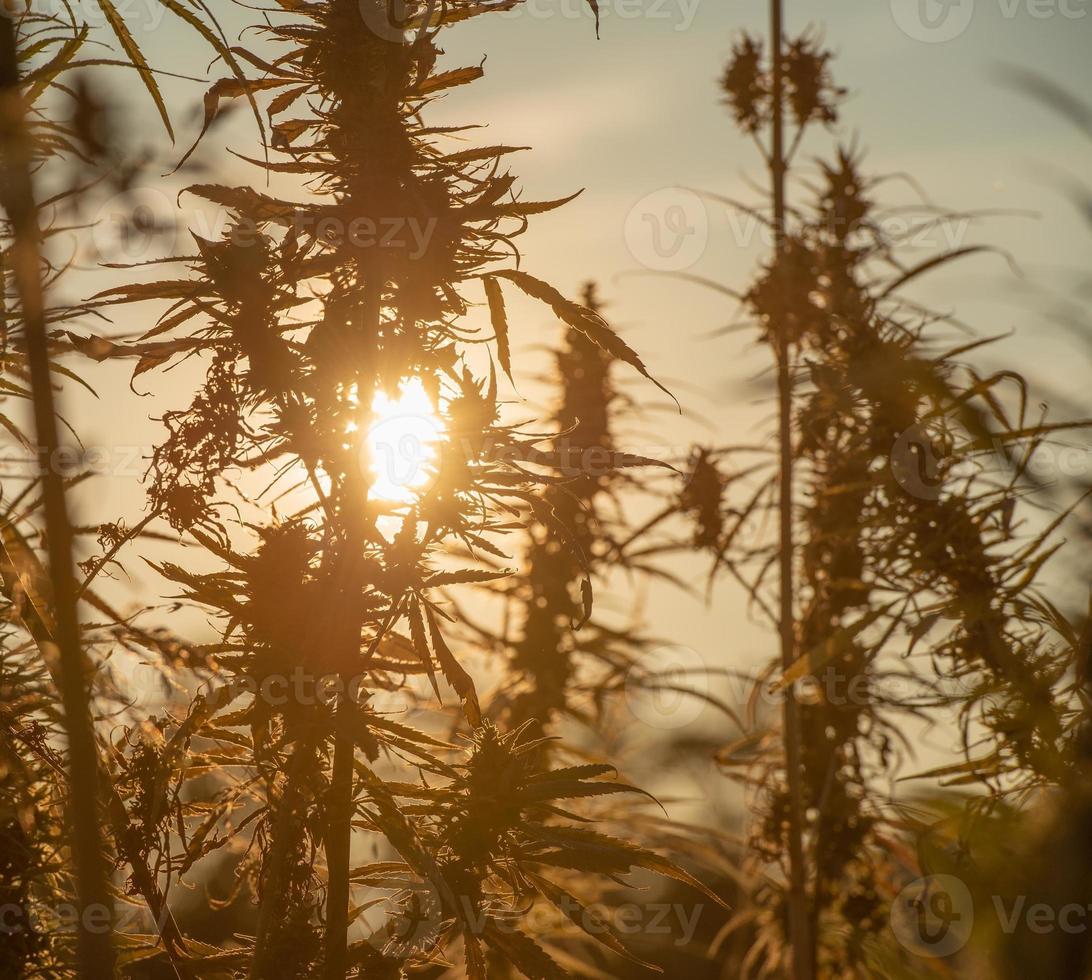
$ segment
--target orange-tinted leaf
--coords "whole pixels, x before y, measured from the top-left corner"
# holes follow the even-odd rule
[[[591,341],[612,356],[629,364],[674,400],[670,391],[651,376],[640,357],[622,340],[600,316],[587,308],[568,299],[552,286],[520,270],[499,270],[494,275],[507,278],[530,296],[546,303],[563,322],[586,335]]]
[[[500,285],[494,277],[488,276],[483,278],[483,282],[491,316],[491,321],[496,339],[498,358],[502,368],[509,379],[514,384],[511,362],[511,354],[507,316],[503,295]]]
[[[477,727],[481,724],[482,718],[479,701],[473,679],[458,662],[448,647],[441,633],[432,610],[426,607],[433,649],[444,675],[462,700],[464,713],[471,726]]]

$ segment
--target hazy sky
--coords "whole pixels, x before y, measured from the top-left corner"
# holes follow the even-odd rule
[[[487,54],[485,80],[450,92],[433,117],[438,121],[489,123],[476,141],[531,146],[512,161],[528,199],[553,199],[585,187],[584,195],[558,212],[535,219],[521,242],[525,269],[571,292],[588,277],[600,280],[611,318],[658,376],[677,389],[684,404],[712,420],[712,430],[663,414],[665,424],[633,438],[648,446],[751,440],[768,409],[745,384],[767,361],[744,334],[703,340],[737,312],[723,296],[648,271],[669,268],[710,277],[736,288],[744,286],[763,243],[719,205],[692,196],[685,187],[758,202],[762,168],[752,145],[734,131],[716,85],[738,29],[765,30],[766,4],[757,0],[603,0],[601,41],[584,0],[532,0],[517,12],[482,17],[449,32],[444,43],[451,64],[476,64]],[[1085,97],[1092,81],[1092,0],[838,0],[788,0],[786,17],[790,34],[816,21],[837,57],[833,71],[850,93],[837,131],[807,144],[800,160],[856,138],[872,173],[909,175],[934,204],[963,211],[1016,211],[966,224],[955,220],[920,243],[922,259],[929,249],[984,242],[1008,251],[1020,274],[999,256],[975,257],[921,287],[916,295],[958,314],[982,334],[1015,333],[991,357],[1017,366],[1042,386],[1087,394],[1088,354],[1045,316],[1092,264],[1092,230],[1059,188],[1062,181],[1087,176],[1092,145],[1068,123],[998,81],[1003,65],[1035,69]],[[648,618],[672,623],[672,638],[708,663],[755,663],[773,653],[773,638],[746,622],[740,597],[725,584],[710,611],[666,592],[654,594]],[[207,56],[175,22],[151,13],[152,0],[118,1],[148,53],[187,73],[203,75]],[[84,424],[105,440],[138,441],[155,430],[143,420],[165,407],[134,398],[124,409],[91,410]],[[545,309],[513,300],[515,345],[526,349],[557,334]],[[229,125],[213,131],[209,141],[253,153],[253,125],[239,112]],[[123,88],[133,115],[153,134],[157,123],[130,77]],[[911,204],[921,200],[912,182],[895,179],[880,196],[887,202]],[[205,85],[178,82],[168,87],[173,104],[199,104]],[[219,182],[253,180],[246,167],[220,154]],[[653,403],[664,401],[650,385],[634,384],[630,390]],[[120,483],[99,500],[123,499],[129,491]],[[191,116],[180,146],[193,134],[197,121]],[[225,25],[243,23],[236,11],[226,13]]]
[[[704,436],[688,422],[662,429],[685,443],[696,437],[731,442],[753,438],[753,424],[767,409],[749,409],[745,382],[765,366],[767,355],[740,333],[710,341],[703,337],[737,313],[724,297],[670,278],[642,274],[643,265],[677,268],[676,260],[696,259],[686,270],[740,288],[763,244],[713,201],[707,207],[678,188],[694,188],[748,201],[760,199],[749,184],[763,178],[753,145],[734,131],[716,85],[738,29],[766,30],[766,4],[755,0],[603,4],[602,40],[596,41],[581,1],[537,2],[529,13],[482,18],[447,49],[467,61],[487,52],[485,80],[451,95],[444,112],[452,119],[490,120],[489,141],[531,145],[515,162],[530,197],[558,196],[586,186],[578,201],[535,223],[522,241],[527,269],[569,288],[590,275],[602,281],[612,318],[632,345],[666,378],[685,384],[684,403],[716,421],[717,436]],[[1024,295],[1034,284],[1045,290],[1066,286],[1065,272],[1092,268],[1092,230],[1056,188],[1056,173],[1086,174],[1092,145],[1068,124],[997,82],[1001,65],[1035,68],[1077,92],[1089,92],[1092,4],[1067,6],[1046,20],[1001,0],[979,0],[962,34],[950,41],[929,43],[899,27],[919,25],[917,4],[789,2],[785,5],[790,33],[817,21],[836,56],[835,76],[849,91],[841,125],[830,139],[814,138],[800,155],[803,162],[841,141],[858,140],[873,174],[909,174],[936,205],[962,211],[1003,210],[1025,213],[944,227],[921,240],[921,259],[931,250],[980,241],[1006,249],[1031,283],[1021,283],[1001,257],[974,257],[922,286],[917,295],[959,314],[984,334],[1017,332],[996,354],[1046,384],[1086,390],[1088,357],[1036,311],[1047,303]],[[712,616],[670,617],[706,661],[750,659],[754,643],[766,657],[770,643],[741,625],[740,606],[724,589]],[[672,257],[656,256],[646,215],[661,219],[666,251],[671,206],[682,207],[694,236]],[[919,197],[907,182],[895,180],[881,198],[912,205]],[[525,327],[535,333],[541,320],[530,307]],[[635,386],[650,400],[661,401],[650,387]]]

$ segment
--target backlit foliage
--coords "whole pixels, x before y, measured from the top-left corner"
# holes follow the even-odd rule
[[[112,361],[126,361],[162,425],[143,480],[144,516],[70,528],[41,465],[4,464],[0,530],[0,921],[3,977],[329,978],[646,976],[653,970],[778,978],[946,975],[967,965],[1010,976],[1088,972],[1087,941],[1052,937],[1026,948],[989,933],[951,964],[913,957],[891,931],[892,899],[919,874],[958,874],[978,896],[1017,893],[1088,904],[1091,648],[1087,611],[1059,611],[1042,589],[1067,514],[1041,519],[1033,454],[1075,423],[1047,420],[1016,372],[980,373],[971,363],[980,341],[950,340],[949,322],[911,300],[918,278],[983,249],[965,248],[915,261],[883,222],[883,183],[866,177],[857,151],[845,147],[807,173],[798,158],[804,136],[839,122],[843,95],[818,32],[772,45],[744,35],[720,81],[724,104],[770,170],[774,248],[739,295],[742,320],[788,379],[778,406],[785,428],[745,448],[715,438],[663,461],[626,445],[669,393],[609,322],[594,284],[577,301],[523,269],[518,240],[531,219],[568,202],[526,199],[509,165],[520,147],[484,144],[474,126],[434,125],[434,100],[457,97],[485,68],[448,64],[440,42],[451,25],[516,9],[522,0],[280,0],[260,12],[239,1],[252,26],[230,44],[204,0],[157,0],[214,58],[197,141],[173,151],[184,207],[227,216],[222,231],[190,233],[181,254],[96,270],[105,288],[75,303],[62,232],[82,234],[101,190],[129,195],[151,165],[129,150],[99,75],[123,70],[175,138],[159,77],[112,0],[96,0],[98,31],[67,5],[50,15],[27,3],[0,23],[5,44],[0,242],[0,426],[33,457],[49,385],[32,383],[36,294],[45,291],[44,324],[57,390],[83,385],[110,399]],[[728,703],[715,684],[739,665],[709,662],[709,678],[676,673],[662,660],[680,624],[643,621],[642,595],[655,582],[698,594],[743,587],[752,613],[780,632],[792,659],[770,662],[744,704]],[[678,823],[620,770],[626,748],[738,780],[747,816],[745,833]],[[686,948],[622,933],[608,911],[635,886],[690,903],[704,918]],[[702,697],[733,740],[707,729],[630,742],[626,705],[656,692]],[[562,329],[543,378],[530,375],[507,303],[517,292],[540,302]],[[253,180],[217,183],[199,161],[233,104],[247,119],[232,135]],[[929,773],[914,772],[914,733],[930,722],[951,731],[958,759]],[[106,582],[150,569],[163,603],[134,614],[114,608]],[[97,888],[113,903],[97,944],[64,914]],[[82,544],[70,603],[48,547],[71,530]],[[123,671],[138,661],[157,677],[156,695],[138,704]],[[95,480],[78,454],[60,487],[72,498]],[[77,610],[80,636],[66,649],[60,623]],[[908,775],[928,780],[916,796],[895,784]],[[107,869],[79,859],[88,838]],[[769,696],[792,697],[779,716]]]
[[[446,25],[514,3],[431,5],[325,0],[285,5],[286,15],[260,27],[261,47],[235,53],[263,74],[245,86],[234,75],[214,84],[206,100],[207,130],[225,97],[260,98],[270,143],[252,157],[256,169],[298,177],[300,196],[282,199],[248,187],[201,184],[185,192],[227,210],[231,222],[217,240],[193,236],[196,250],[155,279],[112,286],[94,298],[93,308],[114,317],[133,304],[150,319],[138,338],[123,342],[72,330],[72,346],[95,359],[134,358],[143,384],[183,357],[200,357],[206,377],[186,411],[169,411],[148,472],[148,516],[136,530],[114,529],[89,573],[124,557],[141,530],[159,518],[190,545],[185,563],[157,558],[152,564],[190,606],[204,609],[220,627],[220,642],[182,650],[168,665],[175,682],[194,692],[188,707],[123,727],[108,749],[119,811],[111,835],[128,888],[161,920],[162,894],[224,848],[236,856],[239,885],[259,904],[255,934],[220,954],[186,938],[168,921],[161,940],[136,940],[122,962],[164,960],[186,975],[396,975],[440,957],[460,956],[468,975],[485,977],[485,952],[531,976],[562,975],[546,950],[519,923],[535,902],[568,907],[566,878],[579,871],[613,878],[639,867],[705,887],[655,852],[579,825],[558,802],[633,792],[605,763],[546,769],[526,726],[506,717],[504,731],[485,719],[463,649],[452,637],[447,591],[504,578],[505,550],[531,515],[546,515],[563,549],[583,554],[579,514],[555,508],[543,490],[572,480],[558,454],[533,456],[541,437],[501,420],[497,374],[514,375],[502,281],[543,301],[576,332],[580,357],[644,365],[595,312],[512,266],[513,242],[531,216],[563,202],[529,202],[517,194],[506,147],[476,147],[424,121],[430,100],[481,75],[481,68],[440,67],[436,36]],[[377,392],[393,399],[410,379],[421,379],[445,434],[408,504],[372,496]],[[472,741],[465,751],[371,706],[376,693],[398,691],[415,675],[455,689]],[[346,929],[373,902],[360,897],[383,888],[393,891],[387,925],[377,934],[347,942]],[[126,643],[159,658],[165,638],[119,626]],[[317,693],[308,698],[269,695],[301,672]],[[489,307],[493,337],[464,322],[472,303]],[[295,510],[266,502],[287,488],[303,494]],[[399,932],[425,908],[435,913],[430,929]],[[381,860],[357,864],[365,839]],[[625,956],[621,941],[607,932],[596,938]],[[472,363],[471,350],[488,342],[493,355]],[[578,588],[581,608],[591,605],[590,583]],[[440,561],[457,544],[462,567]]]
[[[871,976],[892,953],[888,902],[913,873],[890,855],[890,841],[916,826],[901,814],[893,788],[913,755],[907,732],[943,708],[958,718],[966,760],[933,774],[984,791],[974,807],[1056,782],[1070,763],[1080,696],[1071,673],[1074,656],[1054,611],[1037,590],[1037,573],[1054,549],[1051,530],[1032,532],[1016,504],[1036,483],[1028,468],[1035,452],[1057,427],[1029,415],[1026,383],[1011,370],[982,377],[960,357],[981,343],[946,345],[943,319],[917,307],[901,293],[915,278],[980,249],[964,248],[906,266],[904,243],[887,233],[875,199],[880,183],[863,176],[856,153],[842,148],[797,197],[781,253],[766,263],[740,302],[745,316],[771,344],[778,330],[787,333],[793,384],[792,453],[799,495],[793,512],[798,582],[794,626],[795,664],[785,672],[771,671],[777,689],[792,690],[800,705],[804,849],[812,949],[795,952],[808,959],[808,975]],[[721,762],[751,787],[760,811],[750,842],[754,905],[737,920],[756,931],[744,962],[759,975],[779,975],[785,967],[785,916],[790,794],[776,719],[756,713],[741,739],[721,752]],[[768,582],[779,548],[760,533],[768,510],[780,507],[775,474],[735,505],[738,521],[714,535],[716,506],[697,506],[699,538],[747,587],[762,610],[776,605]],[[786,156],[789,164],[806,126],[836,120],[838,91],[828,79],[828,57],[807,37],[786,43],[786,101],[798,130]],[[743,132],[759,135],[771,119],[769,75],[758,40],[743,39],[723,79],[727,99]]]

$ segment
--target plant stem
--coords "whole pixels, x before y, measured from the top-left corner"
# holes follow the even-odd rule
[[[285,767],[284,791],[279,802],[271,831],[272,843],[268,861],[269,870],[266,876],[266,888],[260,905],[254,952],[248,976],[252,980],[272,980],[279,975],[280,964],[276,962],[270,939],[275,928],[274,919],[281,914],[288,877],[288,863],[292,843],[295,838],[293,823],[303,796],[303,784],[316,759],[317,734],[308,732],[298,742]]]
[[[347,967],[347,948],[348,910],[350,898],[350,866],[354,797],[355,739],[351,723],[354,706],[353,695],[345,690],[344,686],[336,711],[333,755],[326,835],[326,853],[328,874],[325,937],[325,980],[343,980]],[[362,263],[361,272],[365,279],[361,324],[371,351],[375,352],[382,320],[383,275],[379,269]],[[366,410],[370,412],[371,400],[376,384],[373,356],[357,377],[358,391],[364,393]],[[352,555],[351,567],[364,549],[360,525],[356,520],[349,522],[347,547]],[[365,665],[370,660],[387,630],[396,621],[401,601],[400,595],[392,605],[391,615],[375,637],[365,657]],[[365,477],[348,485],[362,494],[362,499],[348,502],[351,513],[364,508],[371,482]],[[351,679],[347,670],[342,676],[343,683]]]
[[[771,334],[775,345],[779,410],[780,488],[779,500],[780,648],[782,669],[789,670],[796,658],[794,603],[793,402],[790,327],[787,316],[772,326]],[[799,708],[790,684],[783,701],[783,731],[786,775],[789,800],[789,933],[792,950],[792,968],[794,980],[811,980],[814,963],[808,905],[803,843],[804,817],[801,759],[801,730]],[[783,274],[786,214],[785,189],[783,17],[782,0],[771,0],[772,92],[773,111],[771,168],[775,239],[775,268],[779,276]]]
[[[73,831],[72,844],[80,909],[107,915],[106,928],[77,931],[77,975],[85,980],[106,980],[114,976],[113,921],[99,811],[99,765],[78,618],[72,551],[72,531],[68,517],[63,479],[52,463],[60,446],[52,383],[43,290],[40,275],[40,238],[18,72],[15,28],[11,17],[0,16],[0,151],[4,155],[1,196],[13,228],[12,267],[22,309],[39,457],[43,462],[42,485],[55,633],[61,668],[61,690],[69,763],[69,800]]]
[[[328,877],[325,949],[325,975],[328,980],[343,980],[347,966],[347,950],[348,908],[350,895],[349,878],[353,799],[353,780],[355,748],[351,722],[352,704],[349,694],[341,694],[335,718],[335,737],[326,846]]]

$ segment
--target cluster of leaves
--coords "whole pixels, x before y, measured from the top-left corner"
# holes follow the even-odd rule
[[[1092,736],[1088,713],[1092,659],[1092,607],[1077,606],[1067,616],[1049,608],[1050,620],[1076,682],[1082,710],[1070,723],[1065,756],[1057,762],[1048,790],[1016,805],[996,798],[969,809],[942,795],[928,798],[929,810],[941,816],[918,826],[922,867],[930,874],[951,874],[966,884],[975,909],[1002,906],[1008,909],[1050,908],[1067,920],[1067,927],[1045,931],[1022,927],[1013,931],[983,916],[962,956],[973,967],[1007,979],[1038,972],[1061,976],[1087,976],[1092,968],[1092,955],[1085,930],[1068,926],[1070,914],[1089,905],[1089,870],[1092,860],[1087,844],[1092,805],[1089,795]],[[1077,518],[1064,525],[1078,548],[1062,553],[1079,587],[1087,587],[1087,546],[1092,537],[1087,519],[1088,485],[1078,479],[1043,487],[1061,511]],[[1029,94],[1079,128],[1085,136],[1092,135],[1092,112],[1088,105],[1042,76],[1021,72],[1011,76],[1021,93]],[[1088,329],[1083,310],[1073,305],[1062,320],[1077,329]],[[1070,191],[1078,205],[1087,200],[1087,189],[1075,186]]]
[[[119,520],[91,530],[102,552],[82,563],[83,642],[101,713],[119,704],[103,664],[122,653],[160,664],[170,695],[157,715],[128,710],[110,737],[98,726],[100,813],[114,864],[117,901],[137,904],[159,933],[114,936],[127,975],[397,977],[420,971],[554,979],[592,957],[589,942],[646,969],[596,908],[629,871],[653,872],[716,904],[719,894],[649,846],[603,802],[641,794],[610,766],[555,738],[566,719],[606,730],[611,693],[666,683],[643,658],[652,640],[591,603],[614,574],[670,580],[658,559],[695,548],[712,555],[710,580],[730,574],[773,626],[782,627],[770,574],[791,546],[793,663],[766,676],[799,701],[800,732],[782,729],[752,701],[740,737],[716,758],[749,789],[755,817],[741,862],[746,904],[726,927],[745,943],[737,964],[745,974],[868,976],[908,969],[886,928],[890,899],[910,873],[950,869],[952,852],[1003,865],[1013,852],[992,844],[1025,831],[1022,805],[1034,790],[1061,787],[1060,804],[1037,854],[1083,853],[1088,815],[1088,625],[1064,617],[1037,589],[1056,526],[1033,529],[1016,502],[1036,486],[1028,471],[1035,451],[1059,427],[1028,416],[1026,384],[1010,371],[982,377],[963,361],[976,344],[943,345],[943,321],[904,298],[903,287],[972,249],[905,265],[853,152],[840,151],[778,232],[781,245],[739,300],[762,341],[788,358],[790,459],[801,497],[782,500],[766,459],[741,464],[741,448],[699,447],[668,491],[650,490],[643,474],[664,464],[620,449],[633,406],[617,383],[623,365],[650,379],[642,359],[609,327],[592,286],[578,304],[511,261],[528,218],[566,203],[524,201],[506,164],[516,147],[467,145],[463,128],[427,124],[431,101],[482,76],[481,66],[441,68],[440,31],[467,19],[516,7],[516,0],[278,0],[246,48],[228,45],[201,0],[160,0],[213,48],[226,73],[205,94],[201,142],[230,101],[247,100],[264,140],[247,160],[267,187],[195,184],[187,195],[230,216],[224,233],[162,262],[163,277],[116,283],[85,304],[47,309],[54,354],[132,360],[145,385],[186,359],[206,372],[187,409],[167,411],[147,476],[148,515],[132,528]],[[73,895],[59,674],[36,479],[5,472],[0,565],[0,904],[31,913]],[[25,137],[36,170],[102,164],[108,141],[80,70],[116,62],[83,56],[88,26],[27,11],[18,22]],[[777,79],[759,40],[743,37],[722,80],[728,106],[776,174],[790,165],[807,129],[836,122],[841,94],[817,36],[787,42]],[[205,612],[220,635],[202,644],[121,615],[91,586],[147,539],[155,522],[184,556],[142,553],[186,609]],[[514,288],[547,305],[566,327],[550,380],[560,396],[541,424],[512,423],[499,389],[517,377],[504,290]],[[395,500],[378,493],[377,405],[414,383],[429,396],[442,434],[420,461],[424,478]],[[909,811],[893,791],[915,722],[956,717],[966,759],[925,775],[973,792],[953,810]],[[218,946],[188,934],[167,897],[209,877],[220,861],[256,913]],[[7,404],[31,394],[19,296],[8,280],[16,234],[0,223],[0,379]],[[72,932],[19,930],[0,954],[4,975],[72,975]],[[786,939],[793,849],[803,852],[812,948],[791,950]],[[98,0],[112,34],[174,135],[153,71],[110,0]],[[73,181],[37,211],[43,242],[61,227],[52,211],[79,202],[81,181]],[[1077,943],[1008,963],[1049,962],[1059,975],[1087,965]],[[104,337],[78,324],[117,315],[149,317],[133,335]],[[496,696],[479,696],[473,653],[500,653]],[[468,603],[483,592],[504,600],[504,625],[478,625]],[[787,111],[797,132],[782,160],[760,138]],[[633,529],[622,504],[638,482],[653,515]],[[765,530],[780,508],[790,511],[791,542],[769,542]],[[386,705],[409,692],[429,709],[400,719]],[[892,858],[892,842],[913,835],[919,858]],[[0,425],[29,449],[16,413],[2,413]],[[1055,894],[1080,897],[1087,885],[1072,874]],[[446,685],[458,696],[458,715],[438,710]],[[799,773],[786,766],[789,739],[798,739]],[[41,276],[50,286],[65,269],[44,261]],[[587,826],[607,815],[625,836]],[[663,535],[685,519],[685,541]]]
[[[81,189],[69,183],[66,163],[89,161],[88,92],[70,73],[87,65],[114,65],[112,59],[84,59],[91,32],[68,11],[50,15],[27,6],[5,11],[3,26],[3,184],[5,213],[0,225],[0,398],[4,402],[0,424],[25,453],[29,466],[7,457],[0,500],[0,614],[3,620],[0,672],[3,705],[0,732],[0,782],[4,830],[0,840],[0,873],[8,917],[4,948],[4,972],[9,975],[56,975],[72,962],[77,937],[75,905],[57,905],[77,890],[70,847],[72,824],[95,825],[95,813],[72,813],[70,789],[81,774],[70,774],[65,743],[73,722],[60,708],[64,679],[58,652],[58,630],[49,583],[39,558],[46,544],[40,477],[43,467],[57,463],[39,456],[35,439],[21,431],[29,403],[41,394],[31,383],[28,278],[53,284],[66,272],[66,263],[52,259],[50,247],[64,231],[63,215],[73,208]],[[11,194],[25,172],[60,188],[37,209],[38,233],[32,241],[18,228]],[[161,897],[146,864],[123,836],[120,847],[153,908]],[[125,825],[124,804],[108,778],[104,814],[119,829]],[[48,326],[64,324],[80,314],[80,309],[65,305],[41,308],[41,319]],[[84,637],[89,650],[103,651],[113,638],[100,625],[90,624]],[[119,618],[97,594],[87,591],[86,604],[115,621]],[[54,364],[55,377],[80,379],[69,370]],[[67,908],[70,914],[59,923],[55,919]],[[28,201],[18,202],[26,214]]]
[[[186,411],[167,411],[148,474],[148,515],[131,529],[118,522],[100,528],[101,555],[83,564],[82,598],[107,619],[101,639],[159,663],[190,704],[129,721],[100,745],[107,835],[128,896],[144,904],[160,935],[120,937],[124,970],[172,970],[185,976],[398,976],[460,951],[468,977],[486,976],[485,953],[530,977],[566,975],[547,950],[519,926],[532,903],[553,905],[614,952],[627,955],[618,937],[588,925],[597,877],[609,882],[637,867],[674,878],[717,899],[686,872],[651,850],[582,826],[584,800],[636,791],[599,763],[550,769],[529,725],[566,707],[568,691],[535,702],[487,721],[452,626],[459,621],[448,592],[506,578],[506,546],[537,521],[534,549],[563,556],[549,587],[590,574],[596,531],[578,503],[595,497],[597,480],[574,475],[569,441],[589,450],[606,440],[607,364],[621,360],[647,377],[647,368],[597,313],[507,263],[528,217],[565,202],[525,202],[505,164],[511,147],[466,148],[457,129],[427,126],[424,113],[437,95],[481,77],[481,67],[440,69],[437,34],[451,23],[515,6],[515,0],[447,4],[281,0],[282,16],[259,25],[263,42],[252,50],[213,44],[230,71],[206,95],[204,136],[228,99],[247,98],[270,135],[261,153],[245,156],[260,172],[300,181],[299,201],[235,186],[201,184],[187,192],[229,213],[228,227],[216,240],[194,236],[196,249],[161,278],[115,285],[62,317],[115,315],[135,304],[159,304],[153,322],[134,336],[108,338],[67,323],[56,347],[100,361],[131,357],[144,383],[187,357],[205,364],[205,379]],[[509,379],[514,373],[502,281],[546,303],[571,330],[565,376],[591,371],[547,438],[503,422],[493,357]],[[218,625],[219,640],[200,645],[126,621],[89,589],[92,581],[159,520],[186,546],[184,562],[154,558],[153,568]],[[368,455],[376,398],[394,397],[414,378],[428,392],[444,432],[429,460],[426,482],[401,503],[373,493],[379,462]],[[164,895],[199,876],[222,853],[232,854],[238,886],[259,905],[253,932],[218,950],[184,935]],[[470,749],[398,721],[370,702],[426,677],[439,699],[441,676],[460,698]],[[371,905],[361,891],[394,890],[389,927],[350,945],[346,931]],[[272,698],[264,694],[301,672],[311,683],[335,680],[332,696]],[[546,664],[563,637],[529,630],[511,656]],[[491,316],[492,338],[465,324],[479,281]],[[590,614],[591,584],[585,584],[564,625],[569,633]],[[143,55],[119,33],[127,54],[160,102]],[[403,229],[404,237],[354,236],[360,222]],[[383,858],[356,868],[351,861],[366,840]],[[207,38],[217,36],[182,3],[171,5]],[[86,159],[85,147],[52,145],[48,154]],[[14,584],[33,567],[31,554],[12,564]],[[436,927],[399,929],[436,909]],[[489,346],[484,373],[469,355]],[[12,585],[13,618],[28,622]],[[244,62],[263,73],[256,81],[241,77]],[[409,229],[428,229],[424,242],[410,239]],[[654,462],[623,456],[625,467]]]
[[[887,842],[904,828],[894,807],[893,782],[909,755],[908,731],[915,722],[945,708],[960,720],[966,759],[926,775],[980,788],[991,798],[1056,783],[1071,764],[1080,711],[1068,625],[1036,589],[1039,571],[1055,549],[1053,527],[1032,531],[1016,514],[1017,501],[1036,484],[1028,469],[1034,453],[1058,426],[1028,417],[1026,384],[1013,371],[981,376],[959,359],[981,341],[946,349],[938,335],[944,322],[903,298],[901,290],[918,277],[977,249],[961,249],[906,267],[872,200],[876,184],[861,175],[855,155],[844,150],[822,166],[807,207],[796,207],[782,246],[740,301],[766,342],[786,341],[794,390],[791,452],[801,497],[793,511],[794,563],[799,582],[793,624],[795,661],[775,682],[799,701],[804,851],[813,949],[794,951],[821,975],[870,976],[878,946],[889,943],[888,905],[904,870],[883,857]],[[762,975],[777,975],[784,967],[786,881],[791,848],[790,794],[784,752],[774,720],[757,714],[740,740],[722,751],[721,761],[755,791],[761,814],[750,839],[755,905],[739,921],[758,923],[745,963]],[[708,543],[763,610],[773,608],[768,578],[784,545],[762,540],[761,523],[783,503],[774,473],[736,507],[743,529],[730,525]],[[786,92],[798,129],[786,165],[809,122],[832,122],[838,114],[823,55],[805,69],[795,63],[813,44],[806,37],[786,45]],[[765,101],[771,88],[758,41],[746,37],[738,46],[724,83],[741,129],[755,135],[773,116]],[[702,526],[714,525],[715,506],[706,504]],[[804,77],[810,97],[798,95]]]
[[[811,34],[805,34],[787,44],[784,50],[784,94],[799,132],[815,121],[831,125],[838,120],[838,102],[846,92],[833,83],[829,69],[832,53],[822,47],[821,38]],[[764,63],[765,53],[762,40],[746,33],[735,43],[732,56],[722,78],[721,84],[726,103],[732,111],[737,124],[743,132],[755,136],[771,123],[774,111],[772,67]]]
[[[661,573],[639,553],[627,553],[652,527],[632,528],[625,512],[626,498],[654,499],[659,495],[650,483],[649,469],[674,474],[670,464],[621,450],[618,432],[636,408],[615,378],[616,357],[581,330],[568,326],[559,349],[552,351],[553,368],[546,380],[558,393],[556,406],[544,413],[551,444],[528,461],[550,467],[555,473],[540,502],[532,502],[528,540],[519,575],[485,586],[504,600],[503,628],[477,627],[474,639],[503,654],[506,669],[493,703],[493,712],[517,726],[531,722],[540,733],[569,718],[594,731],[606,724],[610,698],[627,684],[639,686],[642,654],[649,641],[632,622],[618,622],[592,609],[593,582],[609,589],[612,575],[641,576]],[[595,284],[586,285],[582,305],[593,317],[603,318]]]

